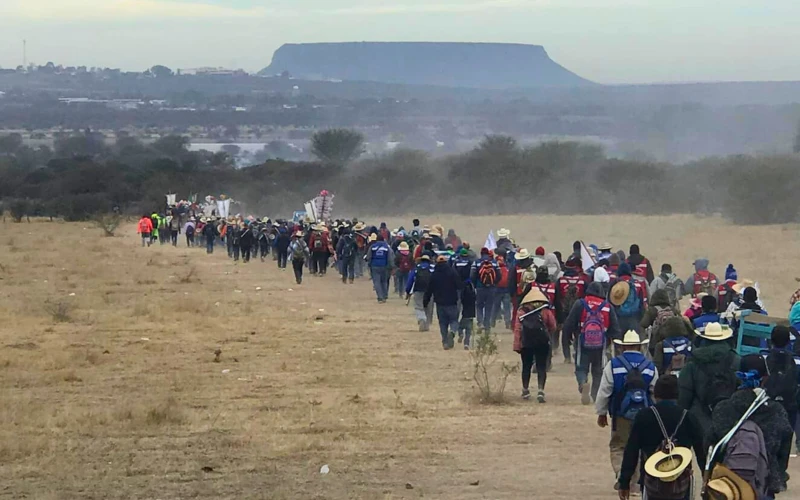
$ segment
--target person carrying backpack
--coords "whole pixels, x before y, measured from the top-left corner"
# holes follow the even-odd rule
[[[753,486],[759,498],[771,498],[786,489],[786,461],[783,457],[788,457],[787,448],[791,447],[792,428],[783,405],[768,401],[756,409],[748,420],[757,425],[763,436],[763,449],[760,450],[762,443],[755,429],[740,428],[727,444],[727,450],[720,456],[712,457],[715,461],[719,460]],[[739,384],[738,389],[727,399],[717,404],[712,414],[708,435],[710,443],[717,443],[732,429],[747,412],[762,390],[769,374],[765,359],[761,355],[753,354],[742,357],[736,375]],[[763,480],[763,470],[766,465],[766,480]],[[766,451],[766,460],[759,455]]]
[[[660,373],[678,375],[691,357],[692,351],[692,342],[695,336],[685,319],[678,316],[673,316],[666,320],[659,329],[658,337],[653,345],[653,360]]]
[[[431,301],[426,307],[423,302],[424,296],[430,283],[434,268],[429,255],[422,255],[418,260],[416,267],[410,273],[407,281],[406,290],[406,297],[409,301],[413,296],[414,308],[420,332],[428,332],[432,323],[434,305]]]
[[[650,286],[651,300],[657,291],[661,290],[665,290],[667,294],[668,300],[672,308],[679,311],[680,305],[680,301],[684,294],[684,282],[672,271],[672,267],[669,263],[664,263],[661,268],[661,272],[653,281]]]
[[[619,355],[611,359],[603,369],[602,380],[596,399],[595,409],[598,416],[597,425],[602,428],[609,426],[609,414],[611,418],[611,439],[609,444],[612,467],[619,480],[624,450],[631,432],[633,422],[639,413],[645,411],[652,406],[652,390],[659,375],[654,364],[641,353],[641,347],[645,343],[636,331],[629,329],[621,339],[615,339],[614,344],[622,351]],[[616,484],[615,489],[620,490],[620,485]]]
[[[653,282],[655,277],[652,266],[649,260],[640,254],[640,248],[638,244],[631,244],[629,251],[629,255],[627,261],[632,271],[632,275],[646,281],[648,285]]]
[[[725,274],[725,280],[719,284],[717,292],[718,299],[718,307],[717,312],[722,313],[726,311],[730,304],[734,300],[738,293],[734,288],[737,284],[738,280],[738,273],[732,264],[728,264]]]
[[[645,464],[643,481],[647,499],[658,500],[663,498],[693,500],[690,496],[692,473],[692,461],[691,450],[694,450],[698,465],[702,467],[706,460],[703,429],[692,415],[677,406],[678,392],[678,378],[674,375],[665,374],[657,379],[653,390],[654,404],[648,411],[640,411],[633,422],[628,440],[624,450],[618,481],[619,499],[624,500],[629,499],[632,479],[639,467],[640,457]],[[681,474],[672,481],[664,481],[660,468],[651,468],[651,459],[658,460],[654,455],[660,452],[662,456],[671,454],[680,458],[669,472],[671,476]],[[677,448],[685,448],[689,453],[688,457],[676,454]],[[684,488],[687,492],[682,498],[678,496]]]
[[[302,231],[298,231],[292,236],[292,241],[289,246],[289,252],[291,259],[297,285],[302,284],[304,267],[306,262],[311,256],[309,248],[307,244],[304,240]]]
[[[780,403],[786,411],[790,425],[794,428],[798,415],[798,397],[800,397],[800,388],[798,384],[800,377],[800,357],[796,357],[794,352],[789,348],[790,340],[790,329],[785,326],[779,325],[774,327],[771,336],[771,342],[772,348],[766,353],[766,361],[769,377],[763,386],[772,401]],[[789,454],[780,458],[788,464]]]
[[[665,290],[659,290],[651,296],[648,307],[640,323],[642,331],[647,332],[647,338],[651,339],[650,346],[654,346],[652,339],[657,335],[659,330],[666,320],[671,317],[679,316],[679,311],[673,308],[670,302],[668,294]]]
[[[414,262],[410,252],[410,246],[404,241],[398,245],[396,254],[395,255],[395,291],[402,299],[404,295],[408,278],[411,271],[414,267]]]
[[[388,291],[390,275],[394,265],[394,257],[391,249],[380,234],[372,236],[374,240],[371,244],[367,253],[367,261],[369,264],[373,283],[377,298],[378,303],[386,303],[388,299]]]
[[[611,288],[609,295],[609,300],[614,305],[620,324],[621,331],[633,330],[639,332],[641,331],[641,322],[648,305],[648,299],[647,288],[644,281],[633,279],[630,267],[627,263],[622,263],[618,270],[618,280]]]
[[[463,340],[464,350],[469,350],[471,345],[471,339],[474,328],[474,324],[476,315],[476,293],[474,285],[468,280],[464,284],[463,288],[460,292],[460,313],[458,339],[460,344]]]
[[[565,270],[563,274],[556,282],[556,287],[555,310],[558,325],[564,325],[575,304],[584,298],[586,293],[587,287],[591,280],[588,275],[583,272],[580,258],[571,257],[565,264]],[[562,331],[561,345],[564,358],[564,363],[570,363],[572,359],[570,346],[572,341],[572,336],[567,334]],[[600,285],[600,296],[607,297],[604,288]]]
[[[586,405],[590,404],[592,399],[596,400],[605,363],[605,354],[610,338],[619,337],[619,326],[614,308],[606,301],[602,287],[599,283],[591,283],[587,288],[586,297],[575,302],[563,326],[562,335],[571,339],[576,348],[575,361],[575,373],[582,404]],[[592,382],[590,387],[588,379],[591,372]]]
[[[342,282],[353,284],[355,276],[356,261],[358,251],[355,236],[349,229],[345,228],[337,243],[336,252],[339,263],[342,276]]]
[[[476,303],[477,313],[478,333],[484,330],[490,333],[494,309],[494,301],[497,284],[500,280],[501,274],[498,266],[491,256],[489,249],[482,247],[480,259],[473,263],[470,280],[476,286]]]
[[[679,406],[693,414],[707,433],[710,429],[712,409],[720,402],[730,397],[739,385],[735,375],[740,362],[739,357],[732,348],[731,340],[733,334],[731,329],[718,323],[708,324],[704,332],[696,332],[699,338],[686,365],[680,373],[679,382]]]
[[[545,403],[545,389],[551,346],[550,338],[556,327],[555,315],[550,307],[548,298],[537,288],[532,288],[530,292],[522,299],[514,326],[514,351],[521,355],[522,367],[522,399],[530,399],[529,383],[534,362],[536,367],[538,387],[537,399],[539,403]]]
[[[685,291],[691,294],[692,299],[703,293],[713,296],[717,299],[718,288],[719,282],[716,275],[708,270],[709,260],[705,258],[701,258],[694,261],[695,272],[685,283]]]
[[[498,255],[497,262],[500,277],[495,288],[495,296],[493,300],[492,327],[496,325],[497,320],[502,316],[506,330],[512,330],[511,291],[509,290],[510,276],[510,271],[507,266],[504,257]]]

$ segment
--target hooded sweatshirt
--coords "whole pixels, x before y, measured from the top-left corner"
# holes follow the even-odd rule
[[[726,341],[718,341],[702,347],[695,348],[689,361],[680,373],[679,382],[679,397],[678,402],[679,406],[693,414],[707,433],[711,426],[711,411],[704,402],[704,398],[711,379],[708,374],[725,359],[730,359],[730,364],[725,364],[733,375],[739,367],[740,361],[739,357]]]
[[[684,289],[686,293],[690,295],[694,295],[695,275],[701,271],[708,271],[709,260],[705,258],[700,258],[695,261],[694,265],[695,269],[695,273],[686,280]],[[716,288],[715,288],[712,295],[716,298],[718,298],[718,292]],[[712,279],[717,279],[715,274],[711,273]]]
[[[750,420],[757,424],[763,433],[769,466],[769,471],[767,479],[767,492],[776,492],[780,491],[783,479],[785,462],[783,457],[788,456],[793,430],[788,421],[788,417],[782,405],[773,401],[768,401],[751,416]],[[719,402],[712,413],[708,445],[716,444],[734,426],[756,398],[756,392],[751,389],[742,389],[737,391],[727,400]]]
[[[564,323],[562,331],[568,338],[574,338],[581,330],[581,321],[582,315],[585,309],[584,306],[586,299],[581,299],[576,301]],[[607,333],[607,338],[621,338],[620,327],[614,307],[609,303],[609,326]],[[588,285],[586,292],[587,297],[592,296],[601,300],[605,300],[602,284],[594,282]]]
[[[556,255],[552,253],[546,255],[545,260],[545,265],[548,271],[549,276],[551,282],[555,283],[561,277],[562,273],[560,264]]]
[[[649,306],[644,315],[640,323],[643,329],[650,327],[656,320],[660,311],[666,308],[671,309],[671,305],[666,290],[657,290],[652,296],[649,302]],[[674,315],[679,315],[678,311],[673,309]]]

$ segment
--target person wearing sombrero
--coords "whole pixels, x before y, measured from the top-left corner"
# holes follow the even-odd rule
[[[542,291],[534,286],[521,301],[516,321],[513,326],[514,338],[514,351],[520,354],[522,365],[522,399],[529,399],[530,395],[529,386],[531,371],[535,362],[538,386],[538,392],[537,399],[540,404],[545,402],[545,387],[551,347],[550,337],[556,330],[556,321],[548,299]]]
[[[367,262],[368,262],[378,303],[386,303],[388,299],[390,277],[394,267],[394,256],[390,246],[383,238],[380,234],[373,233],[370,237],[371,243],[367,253]]]
[[[706,454],[703,429],[693,416],[677,406],[678,392],[678,379],[675,375],[667,374],[657,378],[653,391],[655,404],[648,410],[639,412],[634,421],[624,451],[618,482],[620,499],[627,499],[632,488],[631,481],[640,464],[640,458],[645,465],[644,470],[645,474],[644,487],[651,486],[646,496],[650,500],[661,500],[658,495],[658,488],[664,486],[661,482],[685,481],[683,485],[673,485],[680,489],[684,486],[687,478],[680,475],[687,474],[691,479],[692,449],[697,458],[697,462],[700,467],[705,464]],[[674,447],[671,452],[663,450],[662,446],[668,438]],[[685,495],[687,500],[690,492],[688,487]]]
[[[691,356],[680,373],[678,406],[689,411],[703,427],[706,432],[711,428],[711,411],[716,404],[732,395],[738,384],[735,374],[739,365],[739,358],[732,346],[733,331],[728,327],[717,323],[709,323],[703,332],[696,331],[697,337]]]
[[[495,254],[501,256],[507,261],[511,260],[507,254],[517,252],[514,243],[511,239],[511,231],[505,228],[500,228],[497,232],[497,237]]]
[[[654,364],[644,356],[641,351],[647,340],[642,340],[636,331],[629,329],[621,339],[615,339],[614,343],[621,353],[609,361],[603,369],[602,380],[596,397],[595,408],[597,415],[597,424],[602,428],[609,426],[609,415],[611,419],[611,439],[609,445],[612,468],[619,479],[623,457],[623,452],[631,432],[633,422],[638,414],[652,406],[652,392],[659,373]]]
[[[614,305],[622,331],[633,330],[642,333],[641,323],[649,301],[647,286],[644,281],[633,278],[630,265],[624,262],[618,268],[618,281],[611,286],[609,294],[609,301]]]
[[[293,234],[291,243],[289,247],[289,252],[291,255],[292,264],[297,285],[302,284],[304,267],[306,262],[311,256],[308,246],[303,237],[303,231],[297,231]]]
[[[783,406],[775,401],[769,400],[755,411],[748,419],[757,425],[763,435],[768,468],[766,478],[754,478],[750,484],[754,487],[759,498],[773,498],[776,494],[786,490],[788,457],[793,429],[789,423],[787,414]],[[717,443],[735,426],[754,401],[767,379],[769,372],[764,357],[758,353],[742,357],[736,373],[738,388],[729,398],[718,403],[713,411],[708,436],[709,443]],[[723,461],[723,457],[715,456],[715,461]]]

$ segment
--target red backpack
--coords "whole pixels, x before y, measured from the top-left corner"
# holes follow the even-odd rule
[[[498,288],[507,288],[509,281],[509,275],[510,273],[508,268],[504,266],[500,266],[500,271],[501,277],[497,284]]]
[[[412,258],[410,253],[399,253],[399,259],[398,268],[400,272],[406,273],[410,272],[414,265]]]
[[[702,270],[695,273],[693,277],[693,297],[696,297],[700,293],[705,293],[709,295],[713,295],[717,289],[718,284],[717,277],[712,273],[707,270]]]
[[[486,287],[494,287],[496,283],[497,276],[495,270],[494,263],[490,260],[484,260],[481,264],[478,270],[478,277],[481,284]]]

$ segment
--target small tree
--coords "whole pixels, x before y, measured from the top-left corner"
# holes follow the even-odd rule
[[[109,237],[113,237],[117,228],[118,228],[121,223],[122,219],[118,213],[111,214],[99,215],[95,218],[95,222],[104,232],[104,236]]]
[[[22,218],[30,215],[30,211],[31,205],[29,201],[25,199],[16,199],[11,201],[8,205],[9,210],[14,221],[18,223],[21,222]]]
[[[364,153],[364,135],[358,132],[350,129],[328,129],[314,134],[311,139],[311,153],[323,162],[339,165],[345,165],[356,159]]]
[[[519,365],[509,365],[504,361],[498,362],[498,347],[494,336],[484,330],[482,333],[474,336],[470,354],[473,370],[473,379],[479,392],[481,404],[501,404],[505,403],[504,391],[508,377],[518,371]]]

